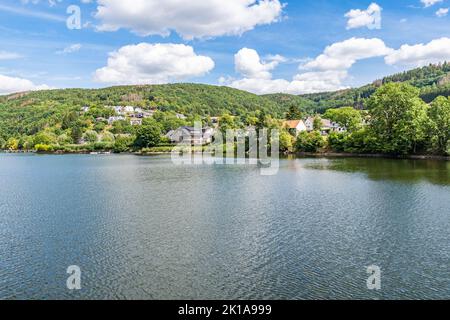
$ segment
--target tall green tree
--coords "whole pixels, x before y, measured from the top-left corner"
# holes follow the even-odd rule
[[[370,122],[372,131],[378,142],[378,151],[386,153],[404,154],[415,153],[422,142],[424,142],[428,118],[427,113],[427,106],[419,96],[419,90],[407,84],[399,83],[389,83],[379,88],[371,97],[367,103],[370,115]]]
[[[438,97],[432,102],[431,106],[428,111],[429,119],[430,119],[429,126],[430,142],[432,151],[438,153],[442,154],[447,152],[447,146],[450,141],[450,99],[443,97]]]
[[[324,117],[332,121],[337,123],[341,126],[346,128],[350,132],[356,131],[362,127],[363,119],[361,113],[361,111],[357,110],[352,107],[345,107],[341,108],[335,109],[330,109],[325,112]]]
[[[303,115],[301,110],[299,106],[295,105],[291,105],[289,108],[288,112],[286,114],[286,119],[289,120],[298,120],[302,119]]]
[[[313,125],[313,129],[316,131],[320,131],[322,128],[322,121],[321,117],[317,116],[314,118]]]
[[[145,148],[154,147],[161,143],[162,137],[162,132],[163,128],[156,120],[149,118],[144,120],[143,125],[139,127],[136,132],[136,137],[134,145],[139,148]]]

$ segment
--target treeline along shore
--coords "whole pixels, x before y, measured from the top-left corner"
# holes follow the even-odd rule
[[[226,135],[226,130],[237,129],[247,132],[264,128],[280,131],[280,151],[285,154],[333,156],[376,156],[447,159],[450,154],[450,100],[446,90],[450,67],[447,63],[411,71],[376,82],[370,88],[352,89],[340,93],[299,96],[279,95],[259,96],[231,88],[189,84],[117,87],[94,90],[72,89],[29,92],[0,97],[0,149],[10,152],[67,153],[126,153],[149,154],[168,153],[187,136],[194,144],[203,146],[197,152],[215,142],[214,136],[219,133]],[[194,123],[201,123],[202,129],[194,128]],[[350,93],[356,94],[353,100],[348,99]],[[320,97],[331,100],[325,103]],[[431,100],[431,92],[436,93]]]

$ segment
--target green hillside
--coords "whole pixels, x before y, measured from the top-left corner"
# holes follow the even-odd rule
[[[38,144],[49,145],[57,143],[61,145],[75,144],[86,139],[96,141],[110,142],[121,135],[136,136],[136,127],[132,127],[129,119],[120,120],[109,123],[105,119],[115,115],[115,111],[104,106],[121,105],[131,105],[148,111],[158,109],[154,118],[163,134],[182,125],[191,125],[196,120],[202,120],[206,124],[212,124],[209,117],[233,115],[222,119],[229,126],[243,127],[270,120],[283,118],[288,110],[295,107],[305,115],[312,115],[316,113],[322,113],[331,108],[338,108],[350,106],[359,109],[364,109],[369,99],[382,84],[397,82],[407,83],[419,89],[420,98],[429,103],[439,96],[450,96],[450,63],[437,64],[390,76],[363,87],[346,90],[305,95],[273,94],[260,96],[232,88],[198,84],[183,84],[122,86],[99,89],[66,89],[19,93],[0,97],[0,145],[9,149]],[[83,106],[90,107],[90,112],[81,112]],[[187,119],[179,119],[177,112],[185,115]]]
[[[0,97],[0,136],[23,135],[31,135],[45,128],[57,125],[67,113],[80,111],[83,106],[96,107],[102,107],[106,105],[129,105],[138,106],[149,109],[154,108],[163,111],[171,111],[181,113],[190,116],[216,116],[228,113],[238,116],[243,116],[259,110],[277,117],[282,117],[287,109],[284,105],[267,98],[231,88],[197,84],[172,84],[170,85],[136,86],[125,86],[100,89],[72,89],[41,91],[15,94]]]
[[[434,64],[397,74],[375,81],[371,84],[362,87],[339,91],[313,94],[302,95],[301,97],[312,103],[314,109],[322,112],[330,108],[338,108],[348,106],[352,106],[356,108],[363,108],[364,101],[374,93],[381,85],[392,82],[398,82],[407,83],[415,87],[420,89],[420,96],[425,102],[429,103],[439,96],[450,96],[450,63],[445,62],[441,64]]]

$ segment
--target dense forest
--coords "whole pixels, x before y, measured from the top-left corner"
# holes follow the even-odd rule
[[[381,85],[393,82],[407,83],[420,90],[419,96],[427,103],[431,103],[437,96],[450,96],[450,63],[445,62],[440,64],[434,64],[420,68],[415,69],[380,79],[375,81],[371,84],[359,88],[355,88],[334,92],[330,92],[302,95],[301,97],[312,103],[313,108],[319,112],[323,112],[330,108],[338,108],[347,106],[351,106],[361,110],[364,106],[364,103]]]

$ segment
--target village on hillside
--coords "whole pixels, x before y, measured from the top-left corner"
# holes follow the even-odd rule
[[[220,127],[221,116],[210,117],[211,126],[206,126],[200,129],[201,131],[193,126],[181,126],[165,133],[164,136],[169,142],[174,144],[181,143],[196,145],[206,145],[214,142],[214,136]],[[346,132],[348,128],[342,127],[339,123],[326,119],[321,118],[319,115],[314,116],[309,116],[303,119],[293,120],[279,120],[283,129],[287,130],[294,138],[303,132],[308,132],[319,131],[322,136],[327,136],[332,132],[341,133]],[[142,126],[144,119],[152,118],[159,109],[144,110],[142,107],[128,106],[105,106],[105,108],[113,110],[115,114],[108,118],[98,117],[94,120],[99,123],[104,123],[110,125],[120,121],[128,122],[132,126]],[[186,115],[180,113],[176,113],[176,117],[181,120],[189,119]],[[243,132],[249,132],[255,130],[255,126],[247,126]],[[82,113],[88,113],[91,107],[85,106],[81,108]],[[85,141],[81,141],[83,144]]]

